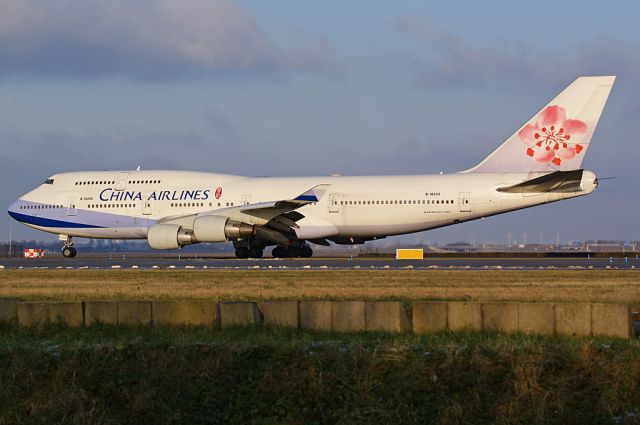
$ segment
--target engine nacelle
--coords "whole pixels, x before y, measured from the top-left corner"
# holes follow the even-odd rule
[[[193,232],[190,230],[182,228],[180,225],[174,224],[158,224],[150,227],[148,231],[147,239],[150,247],[154,249],[175,249],[198,242],[194,237]]]
[[[196,240],[200,242],[207,242],[211,243],[218,242],[223,242],[230,238],[234,238],[253,235],[255,233],[255,229],[253,225],[231,220],[227,217],[214,215],[199,216],[194,220],[193,229],[193,233]]]

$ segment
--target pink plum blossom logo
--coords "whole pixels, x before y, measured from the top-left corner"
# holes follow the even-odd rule
[[[519,139],[528,146],[526,154],[542,164],[550,162],[560,167],[563,160],[572,159],[585,148],[575,141],[580,141],[587,130],[587,125],[582,121],[574,119],[566,119],[566,109],[556,105],[545,108],[537,117],[534,125],[528,124],[518,132]]]

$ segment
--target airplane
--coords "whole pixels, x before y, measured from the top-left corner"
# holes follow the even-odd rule
[[[12,218],[30,227],[58,235],[63,244],[63,257],[76,257],[73,238],[146,239],[151,248],[163,250],[175,249],[198,243],[233,242],[237,258],[261,258],[266,247],[273,246],[272,257],[312,257],[311,244],[359,244],[389,236],[424,231],[589,194],[598,187],[596,174],[580,168],[616,76],[579,77],[476,166],[458,173],[429,175],[383,176],[255,177],[201,172],[156,170],[69,172],[52,175],[36,188],[20,197],[9,206],[8,212]]]

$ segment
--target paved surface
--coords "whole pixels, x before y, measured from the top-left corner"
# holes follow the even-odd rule
[[[86,268],[109,269],[129,269],[133,268],[148,269],[158,268],[163,269],[201,269],[205,268],[222,269],[344,269],[360,268],[365,269],[470,269],[474,270],[493,269],[525,269],[529,270],[550,269],[640,269],[640,259],[635,257],[606,259],[570,258],[497,258],[493,259],[477,258],[438,258],[419,260],[397,260],[390,258],[373,259],[325,258],[299,259],[275,259],[271,258],[240,260],[233,258],[196,258],[191,254],[188,258],[170,257],[156,257],[150,256],[138,257],[130,255],[81,255],[72,259],[57,257],[37,259],[28,259],[16,258],[12,259],[0,258],[0,268],[13,269],[37,269],[41,268],[52,269],[73,269]]]

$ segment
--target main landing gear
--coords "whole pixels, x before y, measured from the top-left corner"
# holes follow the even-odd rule
[[[310,258],[313,254],[313,250],[306,244],[299,244],[301,245],[286,247],[287,248],[276,246],[272,251],[272,256],[275,258],[299,258],[297,257],[306,258]]]
[[[262,258],[264,246],[262,241],[251,238],[244,238],[234,241],[235,253],[236,257],[240,259],[255,258]]]
[[[253,258],[261,258],[263,255],[263,249],[259,247],[253,247],[249,248],[245,247],[237,247],[235,253],[236,257],[240,259]]]
[[[63,257],[67,258],[71,258],[76,257],[77,253],[77,251],[73,246],[73,244],[72,237],[68,236],[64,237],[65,236],[61,236],[60,239],[64,241],[62,252]]]
[[[309,258],[313,256],[313,251],[310,246],[303,242],[297,241],[290,241],[291,245],[284,247],[277,246],[272,249],[272,256],[275,258]],[[240,259],[255,258],[262,258],[264,253],[264,243],[260,240],[250,239],[243,239],[241,240],[234,241],[235,253],[236,257]]]

